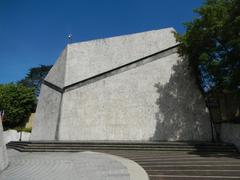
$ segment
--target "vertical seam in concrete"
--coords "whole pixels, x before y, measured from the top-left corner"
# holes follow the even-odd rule
[[[62,104],[64,92],[65,91],[61,92],[61,94],[59,106],[59,112],[56,126],[55,139],[55,140],[59,140],[59,134],[60,128],[61,118]],[[68,48],[68,44],[66,47],[65,57],[65,61],[64,74],[63,83],[63,87],[65,86],[65,82],[66,76],[67,72],[66,74],[67,66],[67,62]]]

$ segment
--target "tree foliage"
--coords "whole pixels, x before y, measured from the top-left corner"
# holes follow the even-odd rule
[[[218,90],[222,91],[226,90],[235,91],[240,91],[240,0],[207,0],[201,7],[195,10],[198,15],[198,17],[191,22],[185,23],[186,28],[186,32],[184,35],[176,34],[176,38],[180,43],[179,51],[180,55],[188,57],[191,66],[196,76],[199,83],[202,84],[203,78],[201,71],[205,69],[209,77],[214,81],[212,90]]]
[[[40,88],[43,80],[45,78],[52,66],[53,65],[40,65],[39,67],[35,67],[31,68],[27,74],[24,79],[20,80],[18,83],[30,88],[34,88],[36,96],[38,96],[40,92]]]
[[[28,119],[31,113],[35,111],[36,105],[36,97],[33,88],[28,88],[20,84],[16,84],[10,83],[11,84],[0,85],[0,110],[4,110],[4,114],[3,125],[5,129],[12,128],[19,126],[24,126]]]

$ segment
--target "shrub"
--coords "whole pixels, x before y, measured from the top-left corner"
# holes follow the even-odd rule
[[[4,129],[6,129],[18,127],[23,127],[26,123],[31,113],[35,111],[36,105],[36,97],[33,88],[29,88],[24,86],[20,84],[15,84],[12,83],[8,84],[0,85],[0,110],[4,110],[4,116],[3,123]]]

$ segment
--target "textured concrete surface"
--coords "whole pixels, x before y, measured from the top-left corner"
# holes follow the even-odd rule
[[[240,124],[230,123],[222,123],[221,126],[220,137],[223,142],[226,142],[235,144],[239,151],[240,151]]]
[[[209,140],[211,135],[208,114],[205,109],[204,102],[201,95],[188,72],[186,64],[179,58],[177,54],[174,54],[145,65],[96,82],[68,92],[64,93],[63,98],[62,111],[59,132],[59,139],[64,140]]]
[[[9,153],[10,165],[0,176],[0,180],[24,180],[28,179],[41,180],[45,179],[58,180],[67,180],[65,179],[74,180],[116,180],[147,180],[148,178],[146,173],[138,164],[134,163],[130,160],[125,159],[115,156],[105,154],[101,153],[87,152],[75,153],[21,153],[10,149]],[[143,176],[141,177],[137,176],[138,173]],[[121,162],[125,161],[125,163]]]
[[[1,118],[0,119],[0,174],[8,165],[8,158],[5,144],[3,136],[3,130]]]
[[[31,139],[52,140],[54,140],[56,135],[58,119],[59,119],[60,111],[61,97],[62,95],[58,92],[54,90],[43,84],[42,85],[36,112],[36,118],[33,125],[33,129],[31,135]]]
[[[11,141],[20,141],[20,139],[23,141],[29,141],[30,139],[30,134],[32,133],[24,132],[20,132],[22,133],[15,131],[17,130],[7,130],[9,131],[4,131],[3,134],[5,143],[7,143]]]
[[[108,73],[102,78],[97,77],[98,74],[145,57],[176,45],[172,28],[146,32],[123,36],[72,44],[67,47],[45,80],[59,87],[70,85],[86,78],[92,77],[92,82],[84,84],[77,88],[66,91],[62,94],[53,89],[43,85],[38,104],[35,123],[33,127],[32,140],[53,140],[54,138],[58,140],[173,140],[210,140],[211,133],[208,113],[202,97],[187,67],[187,61],[182,59],[173,51],[166,56],[159,57],[154,55],[153,60],[146,63],[141,60],[140,65],[123,67],[121,71],[113,70],[117,72],[110,76]]]
[[[4,139],[5,143],[7,143],[11,141],[19,141],[20,137],[20,134],[15,130],[6,130],[8,131],[4,131],[3,134]]]
[[[46,78],[46,80],[60,87],[66,86],[101,73],[114,68],[152,54],[177,44],[172,32],[175,31],[173,28],[162,29],[127,35],[89,41],[71,44],[66,47],[58,59],[54,67],[50,70],[49,74]]]
[[[174,37],[172,33],[174,31],[173,27],[159,30],[150,31],[122,36],[115,37],[84,42],[80,43],[76,43],[69,45],[68,49],[68,53],[67,70],[65,80],[65,86],[90,77],[122,65],[133,61],[157,52],[177,44]]]
[[[29,118],[28,122],[27,122],[25,127],[28,128],[32,128],[33,123],[35,119],[35,114],[37,113],[31,113],[30,117]]]
[[[22,132],[21,135],[21,141],[29,141],[30,139],[31,133],[27,132]],[[19,133],[20,133],[20,132],[19,131]]]
[[[53,66],[48,74],[45,79],[46,80],[62,88],[65,86],[65,78],[66,70],[67,54],[67,47],[66,47],[61,54],[57,60],[54,66]]]

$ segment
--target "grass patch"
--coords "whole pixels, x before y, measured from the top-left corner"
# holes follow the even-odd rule
[[[27,132],[31,133],[32,129],[32,128],[21,127],[20,127],[13,128],[19,132]]]

